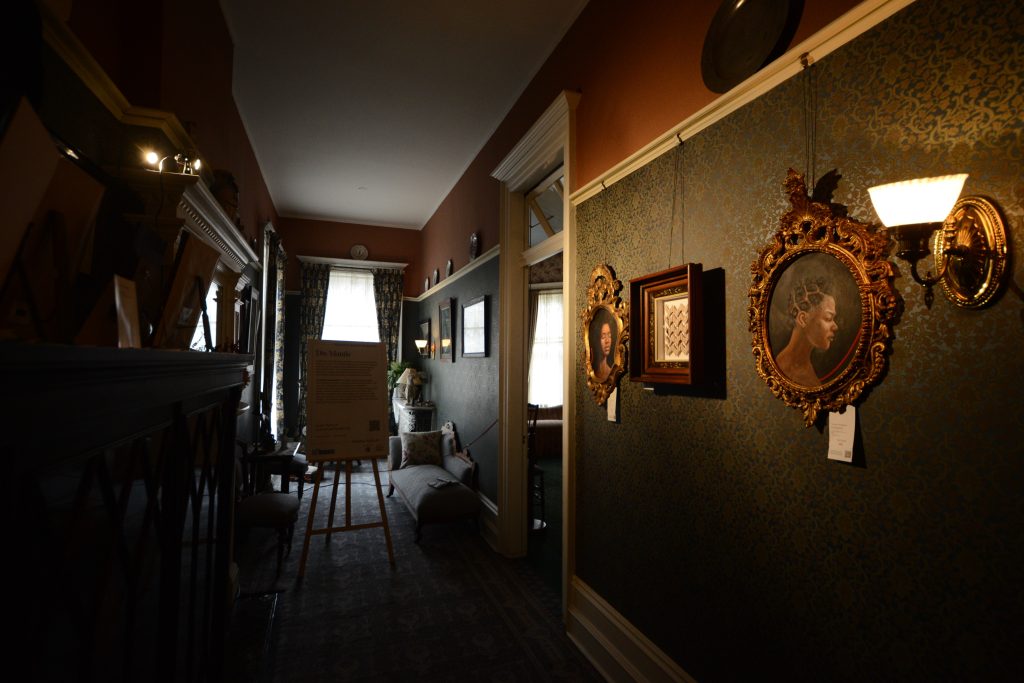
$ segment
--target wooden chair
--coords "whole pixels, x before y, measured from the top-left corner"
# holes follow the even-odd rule
[[[542,531],[546,526],[544,478],[544,471],[537,463],[537,422],[540,405],[528,403],[527,455],[528,463],[528,498],[527,503],[528,531],[535,532]],[[534,515],[535,507],[539,509],[539,516]]]
[[[271,491],[257,492],[255,482],[252,477],[248,478],[244,476],[246,469],[255,470],[252,460],[261,456],[249,456],[243,448],[241,457],[236,458],[236,492],[235,523],[237,529],[263,528],[276,529],[278,537],[276,575],[280,576],[285,549],[290,553],[300,504],[299,498],[284,492]]]
[[[281,477],[281,492],[288,493],[290,488],[289,482],[293,475],[298,479],[297,492],[300,503],[304,489],[304,476],[308,467],[308,462],[304,455],[297,455],[293,451],[294,444],[286,449],[282,446],[273,450],[262,450],[258,444],[238,440],[237,442],[242,452],[246,495],[251,495],[262,490],[266,476],[275,474]]]

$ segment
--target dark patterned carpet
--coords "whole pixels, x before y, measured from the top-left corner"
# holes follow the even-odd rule
[[[397,498],[385,499],[397,566],[389,567],[382,528],[336,533],[328,544],[322,535],[312,538],[304,580],[295,581],[312,487],[307,485],[291,554],[286,558],[280,579],[274,579],[276,538],[272,532],[252,531],[238,540],[240,597],[235,604],[228,646],[227,679],[235,681],[594,681],[603,680],[563,633],[558,597],[526,561],[505,559],[490,549],[470,522],[424,526],[421,542],[415,544],[412,517]],[[353,475],[353,523],[378,521],[379,517],[370,463],[364,461]],[[330,487],[322,487],[314,526],[326,527]],[[339,494],[335,524],[344,523],[343,487]]]

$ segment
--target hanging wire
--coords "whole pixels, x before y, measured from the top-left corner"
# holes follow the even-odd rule
[[[672,251],[677,203],[677,197],[682,195],[682,186],[681,165],[683,141],[677,132],[677,138],[680,144],[676,151],[674,170],[673,188],[671,202],[669,242],[667,251],[668,257],[668,267],[672,268]],[[683,239],[683,226],[681,222],[680,264],[682,263]]]
[[[800,62],[804,69],[803,89],[805,148],[805,171],[807,175],[805,180],[808,187],[813,188],[816,180],[816,124],[817,102],[816,72],[813,61],[808,52],[800,55]]]

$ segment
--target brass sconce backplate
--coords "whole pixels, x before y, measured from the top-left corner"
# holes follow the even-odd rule
[[[1007,242],[1004,222],[997,208],[991,201],[979,196],[967,196],[958,200],[941,230],[936,231],[933,237],[932,254],[945,254],[946,269],[941,281],[944,294],[954,304],[966,308],[980,308],[989,303],[996,294],[1005,275],[1007,263]]]

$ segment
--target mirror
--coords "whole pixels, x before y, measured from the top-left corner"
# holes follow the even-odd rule
[[[481,296],[472,300],[463,307],[462,340],[463,338],[462,351],[463,357],[487,357],[487,333],[486,296]]]
[[[418,351],[421,356],[426,358],[430,358],[432,354],[432,341],[430,327],[432,321],[428,318],[419,322],[419,333],[414,341]]]
[[[453,299],[445,299],[439,305],[439,315],[440,359],[454,362],[455,358],[454,351],[454,337],[453,333],[454,321],[452,312],[454,301]]]

